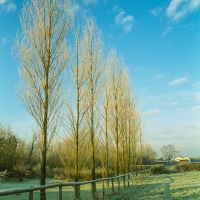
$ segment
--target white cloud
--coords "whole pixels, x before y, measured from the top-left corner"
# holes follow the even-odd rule
[[[158,109],[154,109],[152,110],[146,111],[142,113],[143,115],[148,116],[157,115],[164,112],[163,110]]]
[[[176,79],[171,81],[168,85],[170,86],[174,86],[182,84],[188,81],[189,80],[185,77],[180,77],[182,78],[176,78]]]
[[[115,18],[115,21],[117,25],[119,25],[123,26],[124,32],[128,33],[129,32],[131,31],[133,22],[135,21],[133,16],[131,15],[126,15],[125,11],[121,11]]]
[[[122,11],[116,16],[115,21],[116,19],[116,24],[123,25],[125,24],[133,21],[133,16],[131,15],[125,15],[125,11]]]
[[[0,0],[0,11],[5,12],[15,12],[17,8],[16,4],[10,1],[4,0]]]
[[[192,111],[200,111],[200,106],[194,106],[193,108],[192,106]]]
[[[0,0],[0,5],[6,3],[6,0]]]
[[[155,17],[156,17],[161,13],[163,9],[161,7],[157,7],[157,8],[150,10],[149,13],[153,15]]]
[[[5,5],[5,8],[6,12],[14,12],[15,11],[17,7],[15,3],[9,3]]]
[[[188,14],[194,11],[200,7],[200,0],[171,0],[171,1],[166,11],[167,16],[174,21],[178,21],[180,20]]]
[[[132,24],[127,24],[129,25],[125,25],[123,28],[125,33],[126,32],[127,33],[131,31],[132,27]]]
[[[85,5],[96,4],[97,4],[98,0],[83,0],[83,2]]]

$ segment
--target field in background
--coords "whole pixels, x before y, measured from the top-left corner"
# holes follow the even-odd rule
[[[151,200],[149,199],[156,200],[183,200],[181,199],[193,200],[200,199],[200,172],[184,172],[186,173],[167,174],[157,175],[153,175],[138,183],[134,185],[131,185],[131,187],[121,191],[120,195],[116,195],[112,196],[106,199],[113,200]]]

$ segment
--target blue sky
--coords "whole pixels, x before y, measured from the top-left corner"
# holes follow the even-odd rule
[[[108,52],[112,48],[116,48],[118,55],[123,57],[131,77],[132,87],[135,94],[138,109],[140,110],[143,124],[143,135],[145,143],[150,143],[158,152],[164,144],[173,144],[180,151],[180,155],[187,156],[200,156],[200,46],[200,0],[162,0],[158,1],[154,0],[149,1],[143,0],[78,0],[74,8],[78,20],[83,21],[89,17],[94,16],[99,27],[103,31],[105,51]],[[0,121],[11,124],[16,133],[23,137],[30,133],[33,121],[30,115],[24,110],[17,97],[16,89],[19,82],[18,71],[19,65],[11,54],[11,47],[15,38],[16,34],[20,29],[19,17],[23,1],[9,0],[0,0]]]

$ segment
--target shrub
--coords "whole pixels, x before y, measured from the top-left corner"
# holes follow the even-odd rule
[[[42,165],[38,164],[34,166],[32,170],[34,174],[36,177],[40,177],[41,171],[41,166]],[[49,178],[53,178],[54,177],[53,174],[53,170],[48,167],[50,166],[46,166],[46,176]]]
[[[9,172],[8,174],[7,170],[6,170],[2,172],[0,172],[0,182],[1,182],[7,179],[9,175]]]
[[[28,167],[25,163],[21,162],[23,163],[20,163],[15,166],[14,165],[14,170],[15,176],[19,179],[17,180],[21,181],[25,178],[28,173]]]
[[[54,168],[52,171],[52,172],[54,179],[58,180],[62,180],[66,179],[67,175],[66,176],[66,172],[64,168],[62,168],[56,167],[58,168]]]
[[[186,164],[182,164],[173,166],[174,173],[175,172],[185,172],[196,171],[200,171],[200,163],[184,163]]]
[[[170,168],[167,168],[163,165],[162,164],[159,164],[155,165],[152,169],[152,173],[155,174],[162,174],[169,173],[172,172],[168,169]]]

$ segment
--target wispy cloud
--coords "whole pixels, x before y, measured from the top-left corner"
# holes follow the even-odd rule
[[[154,78],[153,76],[154,80],[159,80],[163,78],[163,75],[157,74],[159,75],[155,75]]]
[[[182,19],[184,17],[190,13],[194,11],[200,7],[200,0],[171,0],[171,1],[168,7],[167,8],[166,12],[167,16],[168,17],[174,21],[178,21]]]
[[[200,87],[200,81],[199,81],[195,83],[194,82],[194,87]]]
[[[5,5],[5,8],[6,12],[15,12],[17,8],[16,4],[14,3],[9,3]]]
[[[177,78],[171,81],[168,85],[169,86],[173,86],[180,85],[188,81],[188,78],[184,77],[179,77],[181,78]]]
[[[11,1],[5,0],[0,0],[0,12],[15,12],[17,8],[16,4]]]
[[[167,26],[163,32],[162,31],[161,37],[164,37],[168,35],[172,30],[173,29],[172,26]]]
[[[163,9],[161,7],[157,7],[157,8],[150,10],[149,13],[153,15],[155,17],[156,17],[161,13]]]
[[[97,4],[98,0],[83,0],[83,3],[86,5],[94,4],[93,5]]]
[[[149,110],[142,113],[143,115],[148,116],[157,115],[162,113],[165,111],[158,109],[152,109],[154,110]]]
[[[197,103],[200,103],[200,92],[196,92],[195,95],[195,99]]]
[[[131,15],[126,15],[125,11],[121,11],[115,18],[115,21],[117,25],[119,25],[123,26],[124,32],[128,33],[129,32],[131,31],[134,20],[135,21],[133,16]]]
[[[200,111],[200,106],[194,106],[193,108],[192,106],[192,111]]]

